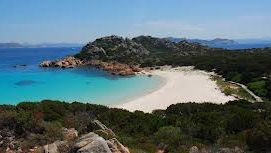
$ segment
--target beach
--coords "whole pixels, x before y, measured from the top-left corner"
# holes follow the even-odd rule
[[[165,83],[161,87],[154,91],[150,93],[146,93],[145,95],[139,97],[125,103],[114,106],[113,107],[125,109],[131,111],[139,110],[145,112],[151,112],[157,109],[165,109],[172,104],[193,102],[200,103],[208,102],[218,104],[225,103],[232,100],[236,99],[232,96],[227,96],[220,91],[218,87],[214,81],[210,79],[212,73],[207,72],[193,69],[193,67],[179,67],[175,68],[167,67],[162,67],[161,69],[155,70],[150,70],[145,72],[145,75],[157,75],[165,79]]]

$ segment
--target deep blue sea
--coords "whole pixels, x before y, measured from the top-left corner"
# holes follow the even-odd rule
[[[0,48],[0,104],[16,104],[20,102],[27,101],[33,102],[47,99],[71,102],[75,101],[109,105],[120,103],[150,91],[160,86],[162,79],[157,76],[149,77],[145,76],[123,77],[113,76],[105,72],[93,68],[87,67],[71,69],[51,68],[41,68],[37,65],[44,60],[52,60],[77,53],[80,49],[78,46],[74,48]]]

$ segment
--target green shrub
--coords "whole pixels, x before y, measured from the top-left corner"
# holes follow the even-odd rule
[[[258,115],[255,113],[251,111],[248,111],[239,109],[227,118],[226,123],[226,131],[229,133],[237,133],[243,131],[243,130],[253,128],[256,124],[258,120]]]
[[[266,82],[263,80],[260,81],[252,82],[248,84],[248,88],[254,91],[255,93],[256,94],[260,96],[264,96],[263,97],[267,95],[268,92],[266,88]]]
[[[182,142],[182,136],[181,131],[179,127],[168,126],[164,127],[159,128],[159,130],[154,134],[156,143],[160,144],[164,144],[170,147],[171,148],[177,148]]]
[[[271,150],[271,122],[269,121],[265,121],[261,123],[260,123],[254,128],[252,130],[248,137],[247,143],[250,148],[256,152],[267,152]]]

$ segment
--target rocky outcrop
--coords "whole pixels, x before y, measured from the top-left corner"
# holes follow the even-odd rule
[[[80,53],[75,56],[79,58],[87,61],[91,60],[114,61],[131,65],[144,63],[147,60],[153,59],[158,53],[166,53],[173,54],[179,56],[202,54],[211,51],[219,49],[210,48],[199,44],[186,41],[181,41],[176,43],[164,38],[157,38],[149,36],[142,36],[136,37],[132,39],[124,38],[118,36],[114,36],[110,36],[99,38],[94,41],[89,43],[83,47]]]
[[[189,153],[244,153],[244,151],[238,147],[230,148],[222,148],[207,150],[204,148],[199,149],[197,146],[194,146],[190,148]]]
[[[54,61],[45,61],[40,64],[41,67],[51,67],[72,68],[77,66],[86,65],[90,65],[109,72],[115,75],[123,75],[121,76],[133,75],[137,72],[142,71],[139,67],[140,65],[144,67],[150,65],[154,65],[162,60],[163,56],[160,55],[172,54],[170,56],[185,56],[189,55],[202,54],[213,50],[213,49],[196,44],[183,41],[176,43],[172,42],[167,39],[156,38],[148,36],[140,36],[132,39],[124,38],[118,36],[114,36],[103,37],[89,43],[82,48],[81,52],[73,56],[69,56],[63,59]]]
[[[92,60],[88,62],[87,65],[90,65],[102,70],[107,71],[114,75],[119,75],[124,76],[133,75],[137,72],[139,72],[142,70],[139,67],[135,66],[130,66],[126,64],[122,64],[117,62],[105,62],[98,60]]]
[[[68,56],[64,58],[59,60],[53,61],[47,61],[49,60],[43,61],[40,65],[40,67],[53,67],[68,68],[75,68],[73,67],[84,65],[84,62],[81,60],[72,56]]]
[[[194,146],[190,148],[189,153],[201,153],[197,146]]]
[[[79,153],[111,153],[110,149],[109,148],[105,139],[92,132],[85,135],[84,135],[77,140],[73,147],[74,152]]]
[[[88,43],[87,45],[83,47],[80,53],[75,56],[79,57],[79,58],[87,61],[92,60],[113,61],[118,61],[118,62],[127,64],[132,65],[136,63],[140,63],[142,59],[148,55],[149,55],[149,51],[140,44],[139,44],[132,40],[127,38],[125,39],[121,37],[112,35],[114,36],[103,37],[98,39],[97,39],[93,42]]]
[[[51,144],[45,145],[44,148],[44,153],[59,153],[58,148],[59,144],[63,142],[58,141],[56,142],[55,142]]]
[[[244,153],[244,151],[238,147],[233,147],[235,148],[220,148],[218,151],[218,153]]]
[[[74,129],[76,128],[69,128],[71,129],[64,128],[63,131],[63,136],[65,140],[73,140],[77,138],[78,136],[78,131]]]
[[[110,62],[105,62],[98,60],[91,60],[87,62],[85,62],[77,58],[73,57],[67,57],[65,58],[60,60],[54,61],[43,61],[40,65],[40,67],[52,67],[69,68],[73,68],[79,66],[90,66],[95,67],[102,70],[106,71],[114,75],[128,76],[129,75],[136,75],[134,74],[143,70],[137,66],[131,66],[117,62],[114,61]]]
[[[6,129],[2,129],[4,130],[0,130],[0,152],[13,153],[17,152],[21,152],[21,148],[19,146],[18,148],[18,143],[15,138],[14,133],[13,131]]]
[[[42,61],[44,62],[40,63],[40,67],[49,67],[53,66],[53,62],[48,60],[45,60],[47,61]]]
[[[108,128],[102,123],[98,120],[93,120],[92,122],[93,126],[97,126],[93,128],[98,129],[101,131],[105,131],[103,132],[106,133],[111,136],[114,137],[116,136],[114,132],[109,128]]]
[[[205,53],[209,51],[217,50],[218,49],[214,49],[195,43],[189,42],[185,40],[175,43],[168,39],[164,38],[157,38],[149,36],[140,36],[132,39],[134,41],[139,44],[140,44],[145,48],[150,51],[150,54],[157,52],[168,52],[168,53],[180,56],[184,56],[191,55],[201,54]]]
[[[78,138],[77,137],[78,132],[74,129],[65,129],[63,130],[64,140],[62,141],[57,141],[53,143],[46,145],[41,148],[35,150],[34,152],[45,153],[130,153],[128,148],[124,147],[115,137],[115,136],[114,132],[99,121],[95,119],[92,123],[95,129],[99,129],[95,131],[85,134]],[[101,132],[111,136],[111,138],[107,139],[97,133]]]
[[[129,149],[125,147],[115,138],[109,140],[107,140],[107,143],[112,153],[130,153]]]

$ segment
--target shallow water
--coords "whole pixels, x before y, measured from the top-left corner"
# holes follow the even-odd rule
[[[23,101],[39,101],[45,99],[59,100],[71,102],[75,101],[109,105],[120,103],[128,99],[131,99],[152,90],[160,85],[161,79],[157,75],[150,78],[146,76],[122,77],[112,76],[105,72],[95,69],[87,67],[72,69],[43,68],[39,68],[38,65],[41,61],[55,59],[68,55],[74,54],[80,50],[80,48],[23,48],[3,49],[0,49],[0,104],[16,104]]]

